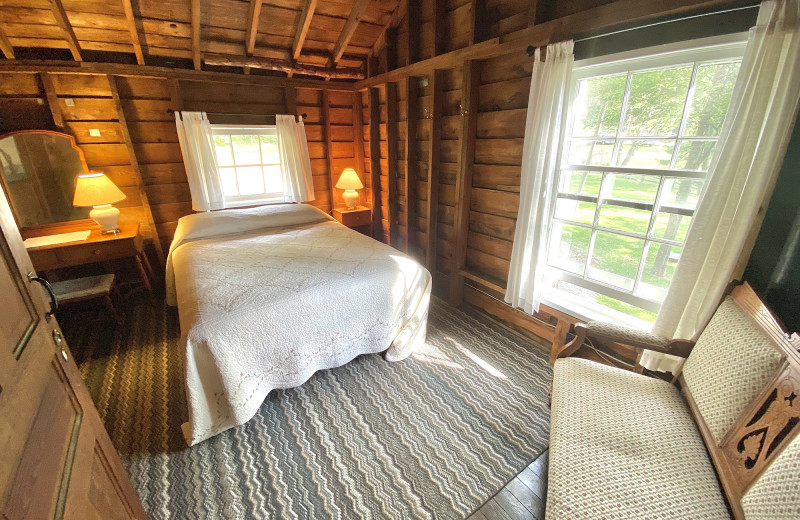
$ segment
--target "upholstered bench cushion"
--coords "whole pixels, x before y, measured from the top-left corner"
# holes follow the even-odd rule
[[[742,499],[742,507],[748,520],[795,520],[800,518],[800,436],[796,436],[792,441],[764,471],[744,495]]]
[[[104,274],[102,275],[92,276],[56,282],[52,283],[51,285],[58,301],[63,303],[67,303],[72,300],[86,299],[109,294],[112,289],[115,278],[115,274]]]
[[[760,328],[753,323],[729,296],[721,304],[699,338],[691,354],[684,364],[682,372],[686,384],[710,432],[719,443],[745,409],[757,396],[779,367],[783,357]]]
[[[552,397],[548,492],[546,510],[548,519],[672,519],[730,519],[712,464],[689,411],[676,388],[666,382],[578,358],[566,358],[555,362]]]

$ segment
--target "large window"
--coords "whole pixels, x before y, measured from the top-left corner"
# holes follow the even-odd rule
[[[736,43],[679,50],[605,63],[575,64],[566,131],[562,144],[548,248],[545,301],[589,318],[599,318],[649,328],[657,315],[684,247],[685,238],[699,199],[730,101],[745,43]]]
[[[212,125],[212,129],[221,183],[226,205],[231,206],[283,201],[283,185],[276,129],[275,125],[244,126]]]

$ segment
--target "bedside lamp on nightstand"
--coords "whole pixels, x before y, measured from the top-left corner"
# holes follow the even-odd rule
[[[338,181],[335,186],[338,189],[345,190],[343,194],[343,199],[348,209],[355,209],[359,199],[358,193],[354,190],[365,188],[357,174],[352,168],[347,168],[342,173]]]
[[[102,173],[88,173],[78,175],[74,197],[73,205],[77,207],[93,207],[88,216],[100,226],[102,234],[111,234],[119,232],[118,222],[120,211],[111,205],[126,198],[125,194],[107,177]]]

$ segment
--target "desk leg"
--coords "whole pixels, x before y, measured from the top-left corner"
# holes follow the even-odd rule
[[[148,274],[151,279],[153,278],[154,274],[154,273],[146,253],[142,252],[138,255],[140,256]]]
[[[136,255],[136,261],[140,276],[144,285],[150,293],[152,289],[151,285],[150,280],[144,267],[142,262],[141,255]]]

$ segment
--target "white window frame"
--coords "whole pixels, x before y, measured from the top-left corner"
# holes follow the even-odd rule
[[[276,125],[242,125],[220,124],[211,124],[212,136],[259,135],[277,136],[277,130]],[[237,207],[267,204],[282,203],[284,195],[283,191],[274,193],[265,193],[246,195],[224,196],[225,207]],[[233,144],[231,139],[230,143],[232,160],[234,169],[238,166],[246,167],[249,166],[283,166],[279,163],[265,163],[260,145],[259,150],[261,160],[260,164],[237,165],[233,148]],[[231,168],[231,166],[219,166],[219,168]],[[238,182],[238,172],[237,174],[237,184]]]
[[[648,48],[575,62],[570,79],[569,91],[557,162],[560,166],[551,188],[552,211],[548,218],[547,244],[548,250],[545,262],[545,278],[564,281],[655,313],[659,312],[662,303],[634,295],[641,279],[648,251],[647,243],[662,243],[685,247],[684,242],[653,237],[653,230],[658,213],[662,212],[693,216],[695,210],[659,205],[665,177],[705,179],[708,172],[697,171],[569,164],[564,154],[572,135],[573,117],[572,108],[577,95],[579,82],[586,79],[627,73],[623,110],[627,103],[633,73],[679,65],[694,64],[678,132],[675,137],[627,137],[638,141],[676,139],[670,165],[674,167],[680,142],[694,140],[705,141],[708,136],[686,137],[681,136],[689,115],[698,65],[743,57],[748,33],[733,34]],[[597,229],[645,240],[636,278],[630,292],[589,277],[589,267],[592,257]],[[548,265],[553,225],[555,221],[592,230],[584,272],[580,275]],[[585,320],[604,320],[648,330],[653,324],[596,304],[588,304],[579,297],[551,289],[548,285],[542,296],[542,303]],[[603,197],[603,185],[609,173],[626,174],[655,175],[660,178],[658,190],[653,203],[632,202]],[[609,201],[619,206],[652,211],[647,232],[639,234],[599,226],[599,217],[602,206]],[[603,177],[597,197],[559,193],[561,171],[601,172]],[[559,198],[569,198],[596,204],[593,224],[586,224],[556,218],[556,203]],[[612,165],[625,138],[620,132],[624,121],[622,114],[614,137],[585,138],[586,140],[613,141]]]

